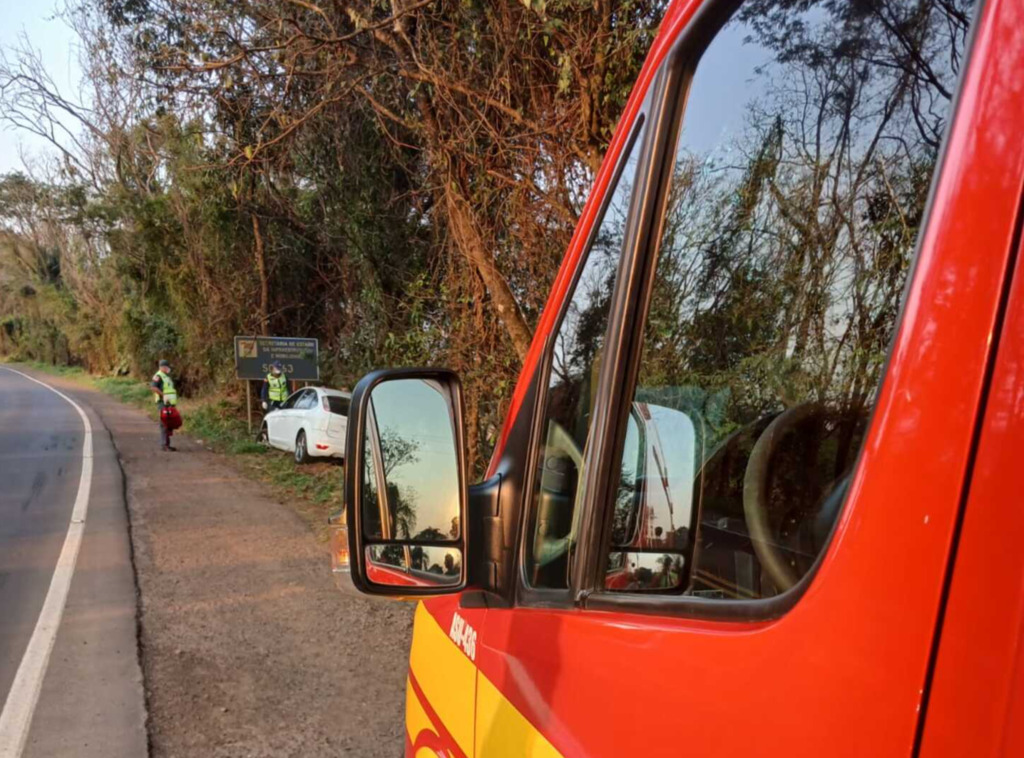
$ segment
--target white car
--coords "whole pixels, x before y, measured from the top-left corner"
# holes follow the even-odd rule
[[[280,409],[271,411],[264,416],[259,437],[260,441],[273,447],[293,453],[297,463],[304,463],[313,457],[329,457],[344,458],[348,415],[351,395],[345,392],[317,387],[308,387],[291,394]]]

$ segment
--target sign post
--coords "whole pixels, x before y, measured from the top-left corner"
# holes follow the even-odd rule
[[[291,381],[319,381],[319,367],[318,340],[309,338],[268,337],[256,336],[235,336],[234,341],[234,354],[237,379],[246,381],[247,416],[249,435],[252,431],[251,392],[249,382],[253,380],[262,381],[271,370],[273,363],[281,362],[284,376]]]

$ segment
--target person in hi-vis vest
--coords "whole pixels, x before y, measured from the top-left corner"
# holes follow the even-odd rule
[[[152,377],[151,388],[156,396],[158,411],[163,409],[165,405],[176,406],[178,398],[174,383],[171,377],[171,368],[168,360],[159,360],[157,373]],[[171,433],[161,421],[160,425],[161,447],[163,451],[174,451],[177,449],[170,445],[170,439]]]
[[[282,364],[276,360],[271,367],[271,371],[265,378],[261,392],[262,407],[264,411],[276,410],[282,407],[291,390],[289,381],[283,373]]]

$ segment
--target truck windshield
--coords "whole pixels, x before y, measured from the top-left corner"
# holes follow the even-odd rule
[[[901,299],[913,258],[967,40],[971,2],[958,11],[941,2],[890,2],[886,4],[745,2],[714,39],[695,68],[676,150],[633,399],[636,429],[625,433],[606,588],[618,591],[658,589],[711,599],[738,600],[777,596],[806,576],[828,543],[849,487],[899,320]],[[693,556],[685,588],[674,584],[673,555]]]

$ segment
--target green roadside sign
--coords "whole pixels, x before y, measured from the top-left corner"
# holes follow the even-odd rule
[[[319,381],[318,340],[309,338],[269,337],[255,336],[235,336],[234,343],[236,377],[241,380],[261,380],[270,372],[272,364],[277,360],[282,364],[283,372],[290,380],[307,381]]]

